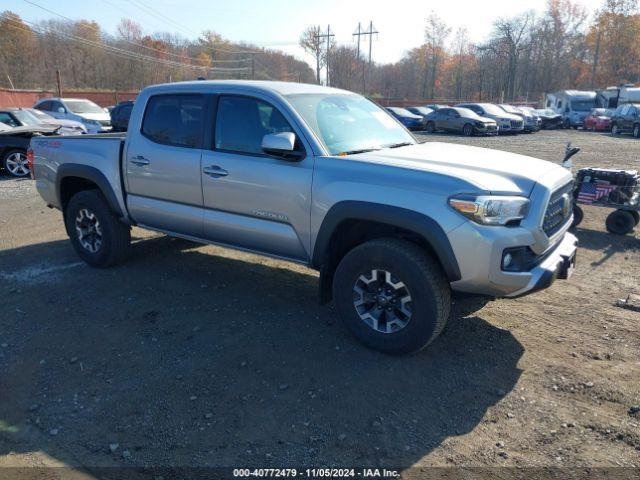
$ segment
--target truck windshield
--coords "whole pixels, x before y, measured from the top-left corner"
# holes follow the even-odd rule
[[[65,104],[72,112],[77,114],[90,113],[105,113],[103,109],[96,104],[90,101],[86,100],[65,100]]]
[[[353,94],[295,94],[286,96],[289,102],[321,140],[329,152],[333,155],[380,149],[401,144],[416,144],[415,139],[394,119],[389,114],[372,102],[361,96]]]
[[[573,111],[588,112],[595,107],[595,102],[590,100],[586,100],[582,101],[572,101],[571,103],[571,107]]]

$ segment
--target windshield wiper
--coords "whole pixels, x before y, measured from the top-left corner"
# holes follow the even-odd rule
[[[395,148],[412,145],[414,144],[411,142],[402,142],[400,143],[393,144],[389,145],[386,145],[385,148]]]
[[[341,156],[358,154],[363,153],[380,150],[380,148],[363,148],[365,149],[360,149],[341,152],[337,154],[337,156]]]

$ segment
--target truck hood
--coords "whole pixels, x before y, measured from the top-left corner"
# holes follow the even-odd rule
[[[461,179],[473,185],[481,191],[497,193],[519,193],[528,196],[536,182],[552,170],[566,170],[559,166],[550,162],[522,155],[491,149],[438,142],[428,142],[426,143],[353,155],[350,159],[412,170],[439,174]]]

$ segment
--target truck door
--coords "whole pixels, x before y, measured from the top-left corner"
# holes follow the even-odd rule
[[[157,229],[198,237],[202,237],[203,205],[200,165],[204,140],[206,96],[199,94],[158,94],[148,99],[141,125],[128,136],[128,143],[123,166],[126,172],[128,210],[137,223]]]
[[[265,99],[252,96],[234,95],[218,96],[212,149],[204,152],[202,159],[202,187],[204,198],[204,236],[212,241],[300,261],[307,261],[309,256],[311,187],[314,157],[304,145],[298,131],[292,127],[293,123],[286,117],[287,113]],[[296,149],[306,152],[304,157],[295,161],[267,155],[261,150],[262,138],[268,133],[293,132],[297,136]]]

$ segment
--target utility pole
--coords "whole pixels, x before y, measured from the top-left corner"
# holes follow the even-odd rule
[[[330,25],[327,25],[327,34],[318,35],[319,38],[326,38],[326,83],[328,87],[330,84],[330,68],[329,55],[330,49],[331,37],[335,37],[335,35],[331,33],[330,29]]]
[[[62,91],[61,78],[60,69],[56,69],[56,78],[57,90],[58,98],[61,98],[62,96]]]
[[[250,53],[251,57],[251,79],[254,80],[255,78],[255,52],[252,52]]]
[[[599,61],[602,30],[600,23],[598,23],[598,29],[595,48],[593,64],[591,75],[591,84],[592,88],[596,87],[595,83],[596,79],[598,65]]]
[[[357,33],[352,34],[358,37],[358,44],[357,51],[359,60],[360,54],[360,36],[365,35],[369,35],[369,48],[368,65],[370,69],[372,58],[372,35],[380,33],[373,28],[372,20],[370,23],[369,30],[366,31],[361,29],[361,23],[358,24],[358,29]],[[366,73],[367,65],[363,59],[362,78],[362,93],[365,94],[366,92]]]

